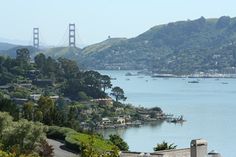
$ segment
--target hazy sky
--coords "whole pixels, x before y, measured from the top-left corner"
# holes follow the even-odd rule
[[[0,30],[0,38],[2,42],[4,38],[7,39],[24,41],[25,44],[31,44],[32,40],[32,27],[39,27],[41,40],[44,44],[58,46],[63,44],[67,44],[67,29],[69,23],[76,23],[78,40],[80,45],[96,43],[106,39],[109,35],[112,37],[134,37],[154,26],[157,25],[180,20],[195,19],[203,16],[208,18],[219,17],[223,15],[227,15],[232,17],[236,16],[236,0],[1,0],[0,7],[0,17],[1,21]]]

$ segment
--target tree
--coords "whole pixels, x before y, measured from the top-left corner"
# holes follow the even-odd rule
[[[81,157],[119,157],[119,150],[115,145],[110,152],[102,151],[101,151],[97,149],[96,150],[95,143],[95,137],[94,135],[89,138],[89,142],[87,144],[83,143],[82,144],[82,148]]]
[[[12,123],[13,122],[13,118],[8,114],[10,113],[4,112],[0,112],[0,139],[2,139],[4,132],[5,129],[9,127]]]
[[[40,145],[38,149],[40,150],[38,150],[40,157],[53,157],[54,156],[53,151],[54,149],[52,145],[49,145],[47,141],[43,139],[43,140],[40,141]]]
[[[10,99],[4,98],[2,99],[0,99],[0,111],[9,112],[10,115],[14,117],[14,119],[17,119],[15,120],[19,119],[19,109]]]
[[[39,108],[39,109],[42,113],[43,117],[43,122],[48,125],[54,124],[53,123],[53,114],[55,106],[53,100],[49,97],[45,96],[41,96],[38,102]]]
[[[101,82],[101,86],[104,92],[106,91],[104,90],[111,88],[112,86],[110,78],[108,75],[102,75],[100,80]]]
[[[16,54],[17,52],[16,59],[16,60],[21,68],[27,66],[29,64],[30,58],[30,53],[28,49],[24,48],[20,49],[17,49]]]
[[[111,94],[111,95],[115,97],[116,102],[119,102],[117,101],[121,100],[125,101],[127,98],[125,97],[123,89],[122,89],[119,87],[114,87],[113,89],[112,87]]]
[[[42,70],[45,65],[46,62],[46,58],[44,54],[41,53],[37,55],[37,57],[36,55],[34,59],[37,67],[41,70]]]
[[[37,152],[37,147],[40,146],[40,141],[44,139],[45,139],[45,128],[42,123],[38,123],[30,122],[26,120],[13,121],[13,119],[8,113],[4,112],[0,112],[0,138],[2,146],[1,150],[8,151],[6,152],[11,152],[17,156],[20,156],[20,154],[30,154],[36,152]]]
[[[64,77],[68,79],[71,78],[75,78],[78,72],[79,72],[79,68],[76,62],[68,59],[63,58],[59,58],[58,60],[60,64],[60,66],[63,70]]]
[[[118,135],[110,135],[109,138],[110,141],[115,145],[122,151],[128,151],[129,147],[127,143]]]
[[[33,120],[34,106],[33,102],[28,102],[24,104],[22,110],[22,114],[23,118],[27,119],[28,120]]]
[[[176,149],[177,145],[173,144],[175,143],[169,144],[168,143],[164,141],[161,143],[156,145],[156,147],[154,147],[154,151],[168,150],[172,149]]]

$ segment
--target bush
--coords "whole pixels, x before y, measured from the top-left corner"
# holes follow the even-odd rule
[[[109,140],[121,150],[124,151],[128,151],[129,147],[127,143],[118,135],[110,135],[109,138]]]
[[[59,140],[65,140],[65,139],[67,135],[67,134],[71,133],[75,133],[76,131],[72,129],[64,127],[53,126],[49,126],[48,128],[47,135],[48,138]]]
[[[154,147],[154,151],[168,150],[175,149],[176,149],[177,145],[173,144],[175,143],[169,144],[168,143],[164,141],[161,143],[156,145],[156,147]]]
[[[86,93],[82,91],[78,93],[79,100],[89,100],[91,98],[89,97],[88,97]]]
[[[66,145],[68,148],[79,151],[81,152],[82,148],[82,145],[88,145],[90,141],[91,138],[94,138],[94,149],[104,152],[108,151],[112,151],[112,150],[114,147],[114,145],[109,141],[97,136],[93,136],[88,134],[80,133],[70,133],[65,139]]]

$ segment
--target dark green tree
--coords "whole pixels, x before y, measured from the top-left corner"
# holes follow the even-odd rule
[[[119,87],[114,87],[113,89],[112,87],[111,94],[111,95],[115,97],[116,102],[119,102],[117,101],[121,100],[125,101],[127,98],[125,97],[123,89]]]
[[[156,147],[154,147],[154,151],[168,150],[172,149],[176,149],[177,145],[173,144],[175,143],[169,144],[168,143],[164,141],[161,143],[156,145]]]
[[[106,91],[104,90],[111,88],[112,86],[110,77],[107,75],[102,75],[100,79],[101,83],[101,86],[104,92]]]
[[[118,135],[110,135],[109,138],[110,141],[115,145],[122,151],[128,151],[129,147],[127,143]]]

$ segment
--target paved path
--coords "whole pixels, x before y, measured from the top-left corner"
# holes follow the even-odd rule
[[[76,155],[76,153],[69,150],[65,148],[65,147],[64,143],[54,140],[50,139],[47,139],[47,141],[49,144],[53,146],[54,150],[54,156],[57,157],[78,157],[80,156]]]

